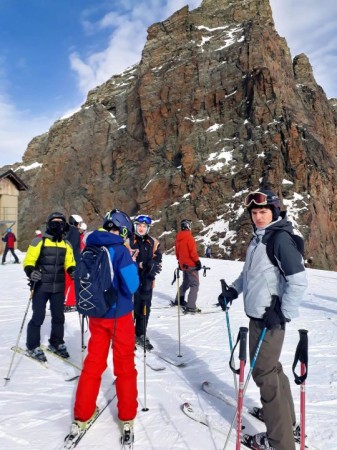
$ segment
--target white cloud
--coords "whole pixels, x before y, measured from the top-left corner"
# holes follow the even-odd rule
[[[281,36],[285,37],[293,57],[301,53],[305,53],[308,57],[313,68],[314,76],[318,84],[322,86],[328,97],[337,97],[336,87],[337,67],[337,3],[329,0],[322,0],[318,2],[315,0],[298,0],[295,2],[292,0],[270,0],[276,29]]]
[[[141,57],[141,53],[146,41],[147,32],[147,28],[154,23],[166,19],[172,14],[187,4],[191,10],[197,7],[201,4],[201,0],[194,0],[187,2],[184,0],[173,0],[167,1],[154,0],[150,1],[139,1],[136,6],[132,6],[132,2],[126,2],[123,6],[129,8],[127,12],[111,12],[94,22],[90,22],[87,15],[85,22],[83,22],[86,31],[91,33],[95,30],[112,27],[113,29],[107,47],[101,51],[83,56],[78,52],[72,52],[70,56],[70,61],[71,67],[78,77],[78,84],[81,92],[86,94],[89,90],[103,83],[113,75],[118,74],[127,68],[140,61]]]
[[[200,7],[202,0],[140,0],[136,4],[135,0],[114,1],[110,7],[114,11],[103,14],[103,9],[108,4],[98,2],[94,7],[83,12],[82,21],[84,32],[93,37],[91,42],[95,42],[95,34],[103,30],[111,33],[105,48],[95,53],[79,47],[69,55],[70,69],[76,74],[78,87],[84,99],[89,90],[103,83],[113,75],[119,73],[141,60],[142,50],[146,41],[147,29],[151,24],[165,19],[188,3],[190,10]],[[335,82],[337,75],[337,3],[330,0],[296,0],[270,0],[276,28],[280,35],[285,37],[291,50],[292,56],[303,52],[309,57],[317,81],[323,88],[329,97],[337,97]],[[34,114],[33,105],[31,111],[23,111],[6,96],[6,79],[9,80],[9,75],[4,72],[4,55],[0,53],[0,140],[1,146],[0,165],[13,163],[19,161],[32,138],[46,131],[57,118],[67,113],[58,111],[47,116],[38,116]],[[24,65],[26,61],[22,60],[18,63]]]
[[[45,132],[51,125],[55,119],[55,117],[33,117],[29,111],[20,111],[5,96],[0,94],[0,139],[1,145],[0,166],[10,164],[21,161],[22,156],[26,149],[28,144],[32,138]]]

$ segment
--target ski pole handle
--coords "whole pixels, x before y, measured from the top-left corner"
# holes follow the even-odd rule
[[[203,267],[202,265],[203,273],[203,277],[206,277],[207,274],[206,271],[212,269],[210,267],[206,267],[205,264]]]
[[[306,380],[308,371],[308,330],[300,329],[299,332],[299,341],[296,349],[292,370],[295,378],[294,382],[298,385],[302,384]],[[295,369],[299,360],[305,368],[305,372],[300,374],[300,376],[296,374]]]
[[[240,339],[239,356],[239,360],[242,361],[246,362],[247,358],[247,342],[248,328],[246,327],[240,327]]]

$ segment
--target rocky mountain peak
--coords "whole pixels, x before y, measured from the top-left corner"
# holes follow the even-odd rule
[[[223,0],[203,0],[200,8],[202,12],[206,12],[219,13],[239,22],[250,20],[257,18],[262,23],[274,24],[270,4],[268,0],[243,0],[239,1]]]
[[[298,55],[293,62],[286,42],[275,30],[268,0],[204,0],[199,8],[191,11],[185,6],[166,20],[150,26],[140,63],[111,78],[88,94],[87,100],[79,111],[67,119],[56,122],[49,132],[33,140],[24,155],[24,165],[39,161],[40,168],[28,171],[19,170],[19,175],[30,188],[30,192],[22,195],[20,209],[21,235],[27,245],[33,230],[40,227],[51,209],[63,210],[66,214],[80,213],[91,228],[100,224],[103,213],[116,206],[133,215],[140,212],[150,214],[156,222],[151,232],[159,237],[164,251],[172,252],[176,233],[181,219],[187,217],[193,221],[193,231],[197,238],[201,256],[206,245],[211,245],[214,257],[242,259],[251,233],[251,222],[242,205],[246,192],[265,184],[279,194],[291,220],[306,240],[306,254],[314,257],[314,267],[337,269],[337,212],[336,153],[337,143],[335,103],[329,102],[323,90],[315,81],[309,61],[305,55]]]

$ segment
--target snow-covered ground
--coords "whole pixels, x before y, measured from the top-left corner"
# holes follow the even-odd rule
[[[212,269],[201,280],[198,304],[204,311],[217,311],[209,314],[182,316],[180,320],[181,350],[182,357],[176,360],[187,362],[186,367],[180,368],[165,363],[165,370],[155,372],[147,366],[144,374],[143,354],[140,350],[136,360],[138,371],[139,409],[135,425],[135,450],[176,450],[180,449],[197,450],[222,449],[235,409],[202,391],[201,384],[207,379],[229,397],[235,398],[233,375],[229,367],[229,348],[225,313],[215,307],[220,288],[220,279],[225,278],[228,283],[234,280],[242,268],[242,262],[208,259],[201,260]],[[336,293],[337,273],[308,269],[309,286],[300,310],[301,317],[289,323],[281,360],[290,379],[297,412],[300,408],[300,389],[294,382],[291,367],[299,337],[298,328],[309,329],[309,367],[306,388],[308,445],[312,444],[317,449],[337,448],[337,300]],[[9,382],[0,384],[0,448],[7,450],[54,450],[61,449],[63,440],[70,427],[76,382],[64,381],[79,372],[59,359],[49,355],[49,369],[44,367],[22,355],[16,354]],[[0,350],[2,378],[6,377],[13,353],[10,348],[15,345],[29,298],[29,290],[22,266],[9,263],[0,267]],[[174,359],[179,352],[177,308],[165,308],[175,296],[176,286],[171,284],[176,263],[174,256],[163,256],[163,270],[156,283],[148,334],[157,351]],[[103,413],[78,446],[79,449],[120,449],[115,399]],[[65,339],[73,362],[81,366],[81,334],[78,314],[74,312],[66,314]],[[240,326],[248,326],[240,298],[233,303],[229,313],[233,337],[235,340]],[[214,427],[210,428],[193,421],[182,413],[181,407],[184,401],[202,409]],[[104,374],[98,404],[101,408],[114,392],[112,371],[110,366]],[[245,407],[259,406],[259,392],[251,378],[244,400]],[[264,424],[246,416],[244,420],[249,431],[263,431]],[[47,345],[50,328],[50,315],[48,310],[42,330],[42,343]],[[32,314],[29,310],[19,345],[25,346],[26,326]],[[227,449],[235,450],[235,430]],[[144,377],[146,381],[146,399],[144,392]],[[219,425],[223,429],[222,433],[216,430]],[[144,406],[148,408],[147,412],[141,411]],[[21,261],[24,255],[18,252]],[[86,330],[85,339],[89,337]]]

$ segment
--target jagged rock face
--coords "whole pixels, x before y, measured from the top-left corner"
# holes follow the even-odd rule
[[[243,259],[251,231],[250,219],[241,206],[246,192],[266,183],[279,194],[291,213],[296,205],[297,212],[290,215],[297,223],[306,240],[306,254],[313,257],[314,267],[336,269],[337,240],[336,235],[336,103],[328,101],[321,87],[316,84],[309,61],[305,55],[299,55],[292,61],[286,42],[276,32],[268,0],[204,0],[199,8],[190,12],[186,6],[163,22],[152,25],[148,30],[148,38],[139,64],[112,78],[91,92],[81,110],[68,119],[57,122],[47,133],[31,141],[24,158],[25,165],[37,160],[42,168],[18,173],[31,188],[30,193],[22,195],[20,215],[21,235],[27,244],[35,227],[40,225],[51,210],[60,208],[67,214],[80,213],[91,228],[101,223],[100,215],[113,207],[119,207],[132,215],[139,212],[151,214],[156,222],[152,231],[155,236],[159,236],[164,250],[172,251],[176,231],[181,219],[186,217],[193,220],[193,231],[203,252],[204,244],[211,244],[213,256]]]

